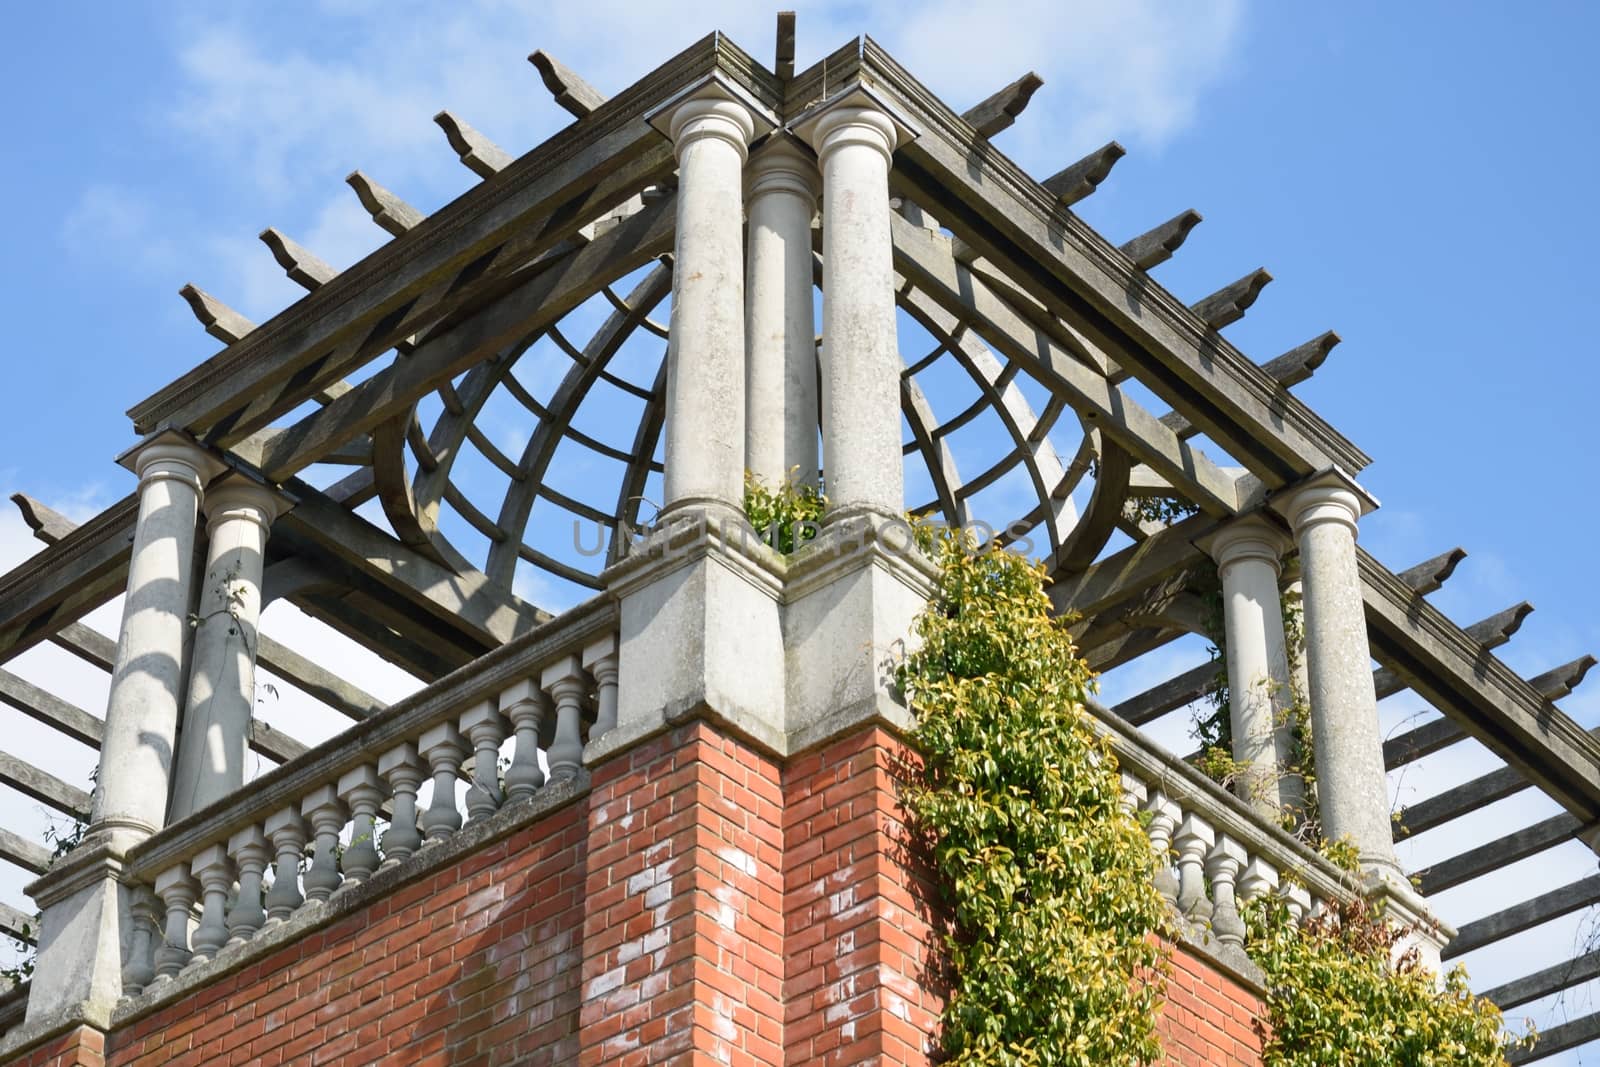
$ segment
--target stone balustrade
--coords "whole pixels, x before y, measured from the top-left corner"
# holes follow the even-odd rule
[[[1281,893],[1295,919],[1302,920],[1332,901],[1346,901],[1357,895],[1349,875],[1181,759],[1157,745],[1109,709],[1092,704],[1095,720],[1109,735],[1121,769],[1124,810],[1147,813],[1146,828],[1158,862],[1155,884],[1177,914],[1189,922],[1197,936],[1209,935],[1236,966],[1244,964],[1245,929],[1240,913],[1241,905],[1265,893]]]
[[[241,945],[349,892],[381,870],[398,866],[501,810],[583,777],[583,746],[616,724],[617,624],[614,606],[599,598],[575,609],[294,760],[264,775],[230,799],[162,830],[130,853],[134,927],[123,971],[124,993],[133,996],[199,968],[230,946]]]

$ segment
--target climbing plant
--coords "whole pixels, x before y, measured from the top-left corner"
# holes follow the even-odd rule
[[[787,555],[817,534],[827,502],[819,487],[798,482],[796,467],[782,483],[771,487],[746,471],[743,503],[745,514],[764,542],[780,553]]]
[[[1358,893],[1345,903],[1330,902],[1323,911],[1297,924],[1282,896],[1265,893],[1243,906],[1249,955],[1264,971],[1268,1014],[1264,1059],[1268,1067],[1502,1067],[1508,1050],[1530,1044],[1537,1035],[1506,1036],[1501,1013],[1493,1003],[1471,993],[1465,971],[1458,964],[1440,979],[1422,965],[1415,947],[1402,948],[1410,931]],[[1324,853],[1354,871],[1354,850],[1329,847]]]
[[[952,925],[946,940],[952,983],[941,1036],[944,1050],[954,1064],[1005,1067],[1097,1064],[1109,1067],[1149,1063],[1160,1053],[1154,1025],[1162,986],[1163,954],[1154,935],[1169,933],[1166,905],[1153,886],[1151,849],[1141,825],[1120,808],[1120,780],[1108,740],[1091,726],[1083,704],[1093,680],[1043,590],[1044,568],[991,543],[981,550],[962,530],[918,528],[919,541],[941,566],[935,594],[914,627],[922,643],[900,666],[898,680],[918,716],[913,738],[924,762],[902,797],[910,822],[927,854]]]

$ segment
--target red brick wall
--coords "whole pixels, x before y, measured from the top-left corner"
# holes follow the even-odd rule
[[[1266,1006],[1252,991],[1219,970],[1184,945],[1172,948],[1165,999],[1158,1025],[1167,1064],[1185,1067],[1233,1067],[1262,1064],[1262,1035],[1257,1022],[1265,1019]]]
[[[772,760],[700,722],[673,730],[595,770],[591,803],[581,1062],[585,1067],[702,1062],[779,1067],[782,1062],[781,794],[778,767]]]
[[[579,1063],[586,1067],[727,1064],[737,1067],[833,1067],[930,1064],[943,1002],[937,970],[938,921],[926,907],[933,894],[911,858],[895,794],[898,770],[912,754],[881,728],[867,728],[783,765],[698,721],[675,729],[596,768],[590,796],[112,1034],[102,1059],[102,1036],[87,1027],[40,1045],[12,1063],[33,1067],[336,1064],[470,1065]],[[1160,1027],[1168,1065],[1260,1064],[1259,1000],[1186,947],[1175,946]]]
[[[785,974],[787,1062],[795,1067],[856,1063],[927,1064],[943,1003],[933,971],[937,938],[924,902],[933,898],[916,877],[895,792],[895,765],[910,755],[888,732],[872,727],[796,759],[784,772],[784,902],[787,964]]]
[[[262,960],[111,1035],[110,1065],[139,1067],[242,1064],[428,1065],[567,1064],[575,1054],[586,835],[581,801]]]

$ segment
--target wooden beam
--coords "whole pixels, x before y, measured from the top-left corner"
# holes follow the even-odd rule
[[[1428,595],[1440,588],[1453,574],[1461,561],[1466,558],[1467,552],[1458,546],[1400,573],[1396,576],[1420,595]]]
[[[1142,270],[1147,271],[1168,260],[1185,242],[1189,234],[1204,218],[1200,213],[1189,209],[1123,244],[1119,249]]]
[[[27,946],[37,946],[39,931],[39,920],[7,904],[0,903],[0,933]]]
[[[1600,875],[1592,875],[1461,926],[1456,937],[1443,949],[1442,958],[1447,961],[1559,917],[1600,902]]]
[[[1581,827],[1578,821],[1568,813],[1562,813],[1417,871],[1415,877],[1419,879],[1421,892],[1427,896],[1449,889],[1572,839]]]
[[[1111,710],[1133,725],[1142,726],[1165,714],[1191,703],[1205,694],[1215,682],[1223,668],[1221,664],[1208,662],[1199,665],[1118,704]]]
[[[796,12],[791,10],[777,12],[777,24],[774,71],[780,82],[786,82],[794,76],[796,49]]]
[[[1358,546],[1357,552],[1372,654],[1424,699],[1459,722],[1464,728],[1586,824],[1600,822],[1600,742],[1548,701],[1519,676]]]
[[[1506,1011],[1567,989],[1600,976],[1600,949],[1593,949],[1571,960],[1566,960],[1516,980],[1495,987],[1481,994]]]
[[[35,874],[43,874],[48,868],[52,859],[50,852],[41,846],[6,829],[0,827],[0,859]]]
[[[1055,197],[982,140],[870,40],[863,40],[860,65],[898,98],[921,134],[898,149],[891,180],[895,189],[923,206],[1048,309],[1091,338],[1109,355],[1273,488],[1335,465],[1357,473],[1369,459],[1284,389],[1071,212],[1062,210]]]
[[[54,545],[31,557],[0,578],[0,660],[9,658],[45,639],[67,621],[74,620],[124,591],[137,509],[137,499],[132,494],[65,535]]]
[[[179,292],[209,335],[227,344],[232,344],[248,334],[255,326],[254,322],[191,283],[183,286]]]
[[[275,228],[269,227],[260,233],[259,238],[270,250],[275,260],[284,270],[289,279],[309,291],[313,291],[334,278],[338,272],[324,261]]]
[[[417,400],[478,362],[554,322],[601,287],[671,249],[676,196],[659,199],[579,249],[559,268],[541,271],[480,311],[418,345],[414,351],[286,429],[264,431],[238,443],[232,451],[274,483],[287,479],[351,439],[407,412]]]
[[[1116,162],[1126,154],[1126,150],[1116,141],[1112,141],[1041,182],[1041,186],[1056,197],[1063,206],[1070,206],[1090,196],[1109,175]],[[1178,244],[1183,242],[1179,237]]]
[[[1515,794],[1534,785],[1522,774],[1508,765],[1401,808],[1399,820],[1395,823],[1394,836],[1397,841],[1417,835]]]
[[[1586,1044],[1600,1037],[1600,1011],[1587,1014],[1541,1031],[1533,1047],[1518,1049],[1507,1054],[1507,1063],[1512,1067],[1533,1063]]]
[[[891,221],[896,267],[910,282],[948,312],[968,323],[989,345],[1024,368],[1049,389],[1066,399],[1083,417],[1139,459],[1167,477],[1201,508],[1216,516],[1234,513],[1238,503],[1234,478],[1184,442],[1099,373],[1069,353],[993,293],[969,268],[957,261],[947,239],[892,214]]]
[[[974,127],[981,136],[989,138],[1010,127],[1024,110],[1035,92],[1042,86],[1044,80],[1032,71],[1001,89],[965,112],[962,117]]]
[[[1207,516],[1195,515],[1154,534],[1143,542],[1128,547],[1090,566],[1078,575],[1055,575],[1048,591],[1057,613],[1078,615],[1086,619],[1093,619],[1111,607],[1148,592],[1159,583],[1183,574],[1201,558],[1191,541],[1209,531],[1214,523]]]
[[[499,173],[514,161],[514,157],[502,149],[479,131],[449,111],[444,109],[434,116],[434,121],[444,132],[450,145],[456,152],[461,162],[481,178],[489,178]]]
[[[1261,368],[1287,389],[1310,378],[1341,339],[1336,333],[1329,331],[1263,364]],[[1182,439],[1189,439],[1200,434],[1199,428],[1178,412],[1169,412],[1161,416],[1161,421],[1175,432]]]
[[[378,225],[395,237],[402,236],[422,222],[426,216],[389,190],[358,169],[347,176],[346,181],[356,193],[362,205]]]
[[[1262,291],[1273,279],[1265,269],[1258,269],[1191,306],[1194,313],[1213,330],[1219,330],[1242,319],[1247,309],[1252,306]]]
[[[101,742],[104,727],[100,719],[7,671],[0,670],[0,701],[29,717],[80,743],[97,749]]]
[[[90,816],[91,799],[90,794],[0,750],[0,783],[43,803],[61,813],[75,818],[86,819]]]
[[[476,295],[472,286],[460,284],[463,272],[480,279],[503,278],[573,232],[585,221],[626,200],[675,166],[669,141],[641,119],[651,108],[720,67],[751,78],[756,65],[719,35],[712,35],[519,159],[498,179],[457,199],[217,355],[129,410],[141,434],[163,425],[188,427],[225,448],[294,408],[320,387],[458,308]]]
[[[556,104],[578,119],[584,118],[604,104],[606,97],[545,51],[539,49],[527,58],[537,69],[545,86],[553,95]]]

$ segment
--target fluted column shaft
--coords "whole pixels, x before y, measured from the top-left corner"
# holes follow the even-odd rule
[[[232,475],[213,487],[204,503],[208,534],[207,561],[195,632],[195,642],[172,795],[171,816],[176,821],[242,788],[255,698],[255,667],[265,546],[272,522],[281,509],[281,499],[265,487]]]
[[[1329,474],[1296,490],[1276,507],[1290,520],[1299,549],[1304,597],[1304,625],[1320,815],[1326,840],[1350,839],[1357,846],[1363,866],[1404,883],[1395,857],[1370,652],[1355,545],[1362,499],[1344,478]]]
[[[816,485],[818,477],[818,398],[811,223],[816,211],[818,176],[813,158],[788,136],[776,136],[751,156],[747,181],[748,242],[746,352],[746,466],[753,475],[772,486],[794,474],[799,485]]]
[[[712,85],[705,94],[679,104],[667,120],[679,167],[672,302],[669,337],[664,486],[664,511],[699,504],[719,504],[735,510],[742,506],[745,437],[745,329],[743,243],[743,166],[755,124],[748,109]]]
[[[1292,757],[1292,739],[1284,714],[1292,702],[1281,602],[1277,584],[1287,540],[1267,519],[1254,515],[1229,524],[1206,546],[1217,563],[1222,588],[1225,655],[1228,676],[1233,758],[1245,766],[1239,781],[1240,796],[1267,816],[1275,820],[1284,801],[1279,774]]]
[[[109,693],[92,822],[127,845],[143,839],[165,824],[181,691],[192,587],[196,525],[204,484],[218,469],[218,463],[196,445],[171,433],[148,442],[133,457],[132,464],[139,478],[139,502],[117,653]]]
[[[823,187],[823,322],[824,460],[831,513],[868,512],[898,517],[904,509],[899,356],[897,340],[888,176],[898,132],[889,115],[872,106],[851,106],[848,101],[821,114],[807,132],[819,156]]]

